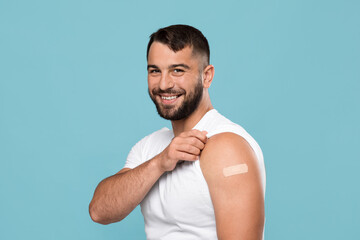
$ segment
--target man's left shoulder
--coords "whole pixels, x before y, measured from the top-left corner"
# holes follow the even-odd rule
[[[206,179],[219,178],[223,179],[229,175],[229,171],[233,170],[233,173],[237,172],[237,174],[244,174],[257,176],[260,174],[259,165],[256,154],[251,146],[246,139],[237,134],[230,132],[224,132],[215,135],[209,138],[202,152],[200,160],[200,165]]]
[[[264,214],[265,185],[263,180],[263,174],[255,153],[246,139],[237,134],[230,132],[222,132],[209,138],[202,152],[200,160],[200,166],[207,183],[215,213],[217,233],[219,238],[225,239],[238,239],[242,238],[247,239],[258,239],[263,234]]]
[[[232,132],[223,132],[215,135],[209,138],[202,152],[202,156],[210,161],[214,160],[217,162],[232,162],[233,159],[234,162],[240,162],[244,161],[247,162],[256,159],[256,155],[247,140],[240,135]],[[221,156],[221,159],[217,158]]]

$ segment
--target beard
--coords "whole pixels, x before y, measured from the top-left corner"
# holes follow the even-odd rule
[[[156,107],[158,114],[163,118],[169,120],[178,120],[186,118],[196,110],[202,98],[203,93],[203,89],[202,82],[201,78],[199,77],[196,85],[193,91],[187,95],[185,90],[181,89],[182,90],[178,90],[168,89],[170,90],[153,89],[151,93],[148,88],[148,92],[150,96]],[[164,93],[171,94],[175,94],[184,96],[184,99],[179,107],[168,105],[170,106],[164,106],[155,99],[158,94],[166,94]]]

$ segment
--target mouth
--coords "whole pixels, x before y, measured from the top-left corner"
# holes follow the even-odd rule
[[[157,96],[160,96],[161,102],[166,105],[170,104],[174,104],[182,94],[177,95],[169,94],[160,94]]]

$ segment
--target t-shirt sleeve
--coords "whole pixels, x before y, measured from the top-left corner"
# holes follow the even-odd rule
[[[130,168],[132,169],[136,167],[141,164],[142,164],[143,160],[143,154],[142,154],[144,142],[146,141],[146,137],[145,137],[134,145],[130,151],[127,158],[124,168]]]
[[[157,131],[145,137],[135,144],[130,151],[127,158],[124,168],[130,168],[132,169],[138,166],[152,158],[161,151],[163,146],[168,146],[167,140],[171,137],[172,132],[166,128],[162,129]],[[170,134],[169,136],[166,134]]]

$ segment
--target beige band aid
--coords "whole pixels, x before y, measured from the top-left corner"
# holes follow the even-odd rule
[[[237,165],[226,167],[223,169],[223,173],[225,177],[231,176],[233,175],[246,173],[248,172],[248,168],[247,164],[239,164]]]

